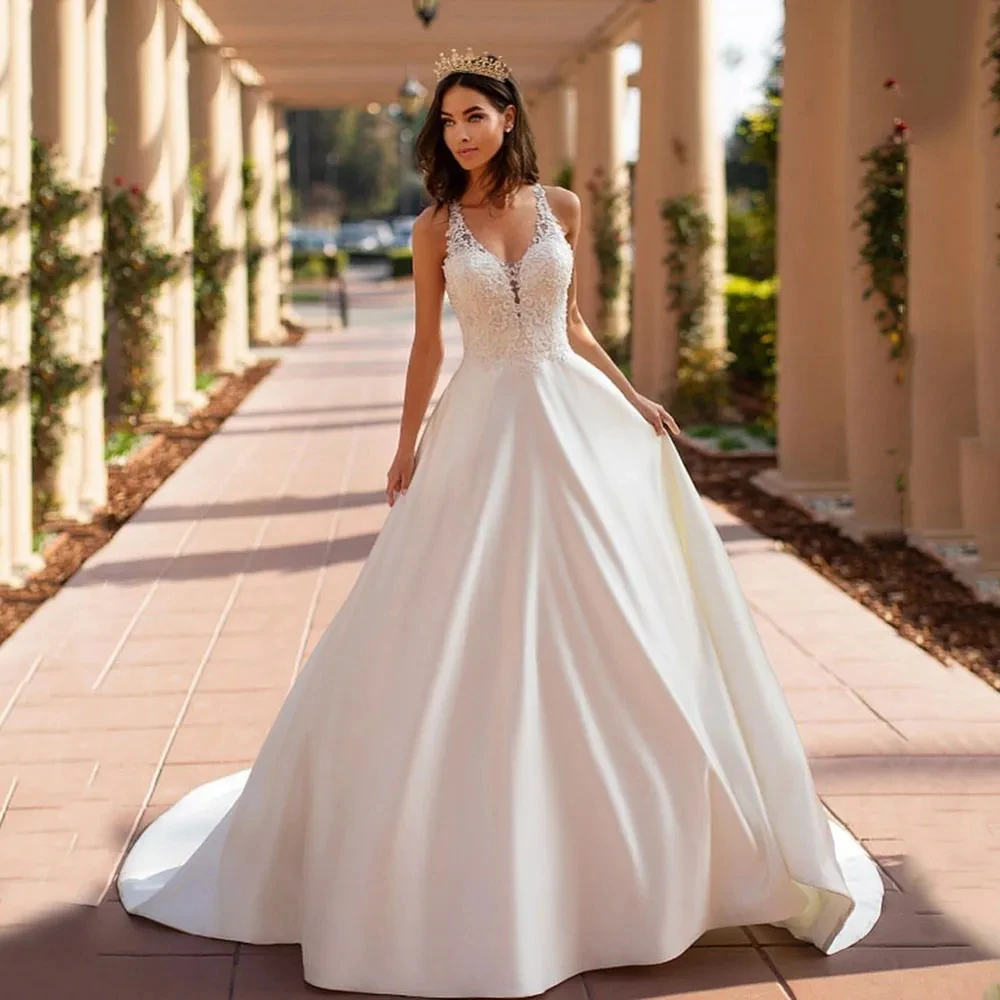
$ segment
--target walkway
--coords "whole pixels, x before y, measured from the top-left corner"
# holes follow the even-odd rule
[[[116,865],[134,833],[194,785],[249,765],[300,665],[347,593],[382,523],[384,474],[395,443],[409,335],[407,295],[368,288],[349,332],[313,334],[112,541],[0,651],[0,996],[10,1000],[56,997],[212,1000],[322,996],[301,983],[298,949],[245,947],[181,935],[125,916],[111,886]],[[865,943],[829,960],[771,928],[736,929],[711,935],[679,960],[658,968],[586,974],[553,990],[565,1000],[610,1000],[659,996],[754,1000],[978,999],[999,976],[1000,923],[1000,698],[971,675],[940,666],[813,572],[713,506],[814,762],[818,785],[829,808],[863,839],[886,873],[886,916]],[[459,353],[457,332],[449,326],[449,369]]]

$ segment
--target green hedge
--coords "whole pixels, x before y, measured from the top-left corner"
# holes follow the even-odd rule
[[[758,387],[770,396],[774,391],[776,376],[777,279],[758,281],[749,278],[729,275],[726,284],[728,339],[729,348],[734,356],[729,368],[731,375],[738,381]]]
[[[296,280],[323,279],[327,277],[327,266],[325,254],[321,251],[310,251],[298,250],[293,252],[292,261],[293,274]],[[341,273],[346,271],[349,261],[349,256],[347,250],[339,250],[336,255]]]
[[[412,251],[408,248],[393,248],[386,253],[390,268],[392,278],[412,277],[413,273],[413,258]]]

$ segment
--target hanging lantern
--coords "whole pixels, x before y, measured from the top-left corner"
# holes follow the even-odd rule
[[[426,89],[419,81],[412,77],[407,77],[400,88],[398,98],[401,109],[406,116],[411,117],[416,114],[422,105],[426,96]]]
[[[438,12],[439,0],[413,0],[413,4],[416,15],[421,21],[425,27],[429,27]]]

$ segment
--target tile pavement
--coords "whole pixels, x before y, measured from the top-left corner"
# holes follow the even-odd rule
[[[140,829],[188,789],[249,764],[299,668],[350,588],[385,516],[381,486],[394,443],[406,362],[409,316],[404,297],[366,286],[349,331],[312,334],[111,542],[0,651],[0,997],[11,1000],[41,997],[242,1000],[324,995],[302,983],[298,949],[245,947],[178,934],[124,914],[114,891],[113,875],[126,846]],[[798,723],[826,806],[860,837],[882,868],[887,890],[885,916],[868,940],[829,959],[770,927],[717,931],[666,966],[586,972],[549,991],[560,1000],[631,1000],[659,996],[746,1000],[889,1000],[979,1000],[1000,970],[1000,697],[966,672],[946,669],[803,565],[711,503],[710,510],[728,546]],[[449,322],[449,371],[454,369],[459,337]]]

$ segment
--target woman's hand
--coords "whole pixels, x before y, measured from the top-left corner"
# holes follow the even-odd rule
[[[669,414],[663,406],[637,393],[631,401],[633,406],[654,429],[659,436],[665,435],[668,429],[675,435],[680,434],[680,429],[673,417]]]
[[[415,455],[412,449],[400,447],[397,451],[387,475],[386,497],[391,508],[399,496],[405,494],[411,482],[415,466]]]

